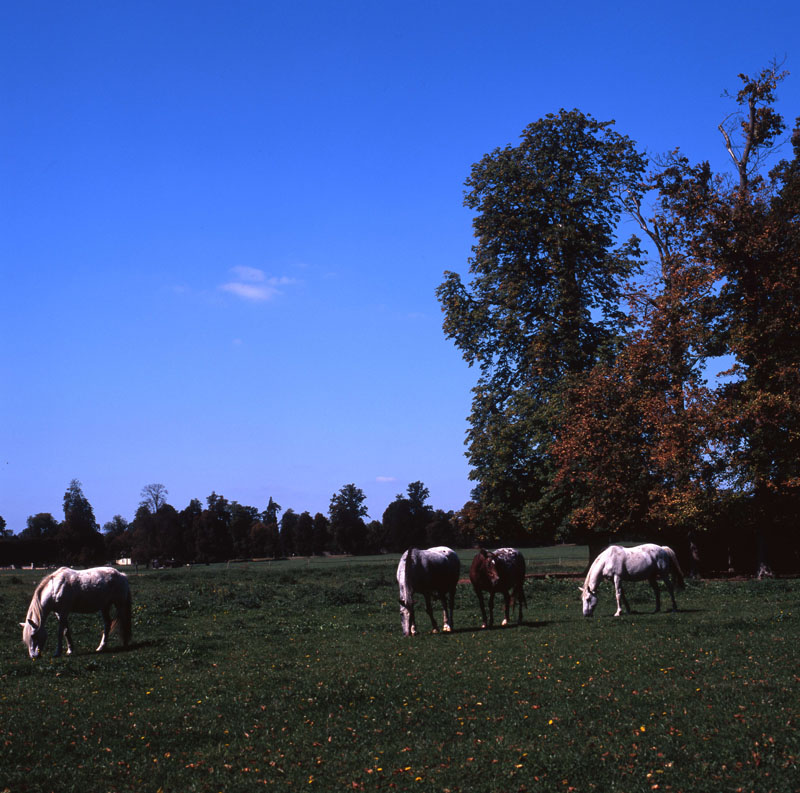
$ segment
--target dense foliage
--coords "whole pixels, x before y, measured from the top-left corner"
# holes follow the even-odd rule
[[[704,532],[714,532],[732,560],[742,545],[752,550],[750,565],[768,571],[770,546],[776,559],[798,563],[796,536],[800,504],[800,122],[793,132],[791,159],[776,162],[785,122],[775,108],[777,86],[786,75],[773,65],[754,77],[740,75],[742,87],[732,98],[736,111],[719,126],[735,175],[714,174],[707,162],[693,164],[677,150],[649,164],[628,139],[575,110],[548,117],[527,127],[518,146],[498,149],[476,164],[467,182],[466,205],[473,209],[476,239],[468,284],[449,272],[438,291],[445,316],[444,331],[479,370],[467,443],[478,511],[496,537],[605,541],[611,536],[663,537],[699,555]],[[644,236],[620,243],[616,237],[623,213],[637,223]]]

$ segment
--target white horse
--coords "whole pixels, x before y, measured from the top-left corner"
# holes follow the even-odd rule
[[[411,548],[402,554],[397,570],[402,628],[405,636],[417,634],[414,611],[414,594],[418,593],[424,596],[427,611],[435,634],[438,630],[431,604],[431,594],[438,594],[443,608],[443,631],[448,632],[452,630],[453,620],[452,616],[455,593],[460,571],[460,562],[456,553],[448,547],[440,546],[424,550]]]
[[[630,548],[614,545],[610,546],[600,553],[591,565],[581,590],[584,616],[592,616],[597,603],[597,586],[602,579],[613,579],[617,605],[615,616],[621,615],[621,603],[630,614],[630,608],[621,586],[622,581],[648,580],[654,590],[656,602],[656,613],[660,610],[660,594],[657,580],[659,576],[664,582],[671,598],[673,611],[677,610],[673,586],[670,574],[674,576],[678,585],[683,586],[684,578],[675,553],[670,547],[653,544],[645,544]]]
[[[97,652],[104,650],[111,631],[120,623],[123,642],[126,647],[131,639],[131,598],[128,580],[124,574],[111,567],[92,568],[84,571],[76,571],[66,567],[62,567],[44,578],[36,588],[28,610],[25,622],[19,623],[23,629],[23,641],[32,660],[40,656],[47,638],[45,623],[50,612],[54,612],[58,620],[58,643],[55,655],[60,656],[62,649],[62,640],[66,639],[67,655],[72,653],[72,639],[68,623],[68,616],[71,612],[82,613],[101,612],[104,628]],[[116,610],[115,621],[111,622],[110,611],[112,604]]]

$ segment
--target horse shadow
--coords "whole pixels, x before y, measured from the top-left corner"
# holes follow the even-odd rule
[[[521,622],[510,623],[504,626],[498,624],[483,628],[479,625],[470,627],[457,627],[451,632],[456,633],[475,633],[504,632],[528,629],[541,629],[553,624],[551,620],[524,620]]]
[[[123,655],[138,650],[161,647],[166,645],[166,640],[145,639],[147,640],[130,641],[127,646],[114,644],[116,645],[107,646],[100,652],[87,650],[81,653],[87,657],[109,655]]]
[[[676,610],[668,609],[664,609],[657,611],[651,608],[649,609],[645,608],[641,609],[635,608],[631,608],[630,612],[623,611],[620,617],[616,617],[611,613],[602,616],[601,618],[609,618],[618,620],[627,616],[631,617],[635,616],[640,617],[650,616],[657,617],[664,615],[670,616],[673,615],[688,614],[705,613],[708,609],[698,608],[681,608]],[[601,616],[595,613],[594,617]]]

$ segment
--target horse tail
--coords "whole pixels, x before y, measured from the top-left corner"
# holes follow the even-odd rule
[[[109,633],[110,634],[118,627],[120,628],[124,646],[127,647],[130,642],[132,634],[132,600],[130,590],[128,589],[122,602],[117,604],[116,614],[114,620],[112,621]]]
[[[520,554],[519,559],[521,563],[519,567],[518,576],[518,582],[515,588],[518,590],[518,594],[515,593],[518,598],[518,601],[527,609],[527,601],[524,589],[525,578],[526,574],[526,569],[524,557]]]
[[[668,546],[663,546],[663,547],[669,558],[671,571],[676,579],[676,583],[679,588],[685,588],[685,582],[684,577],[675,552]]]
[[[523,579],[516,583],[512,591],[513,596],[518,604],[526,608],[528,606],[526,597],[524,589],[524,579]]]

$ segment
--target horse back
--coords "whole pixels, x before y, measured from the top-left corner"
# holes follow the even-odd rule
[[[129,587],[127,577],[112,567],[100,567],[81,571],[63,568],[54,575],[53,584],[53,597],[55,605],[77,613],[86,613],[101,610],[124,602],[128,599]]]
[[[425,550],[415,549],[409,549],[406,566],[405,583],[414,591],[422,593],[443,592],[455,589],[458,581],[460,570],[460,562],[458,557],[452,549],[442,546]]]

